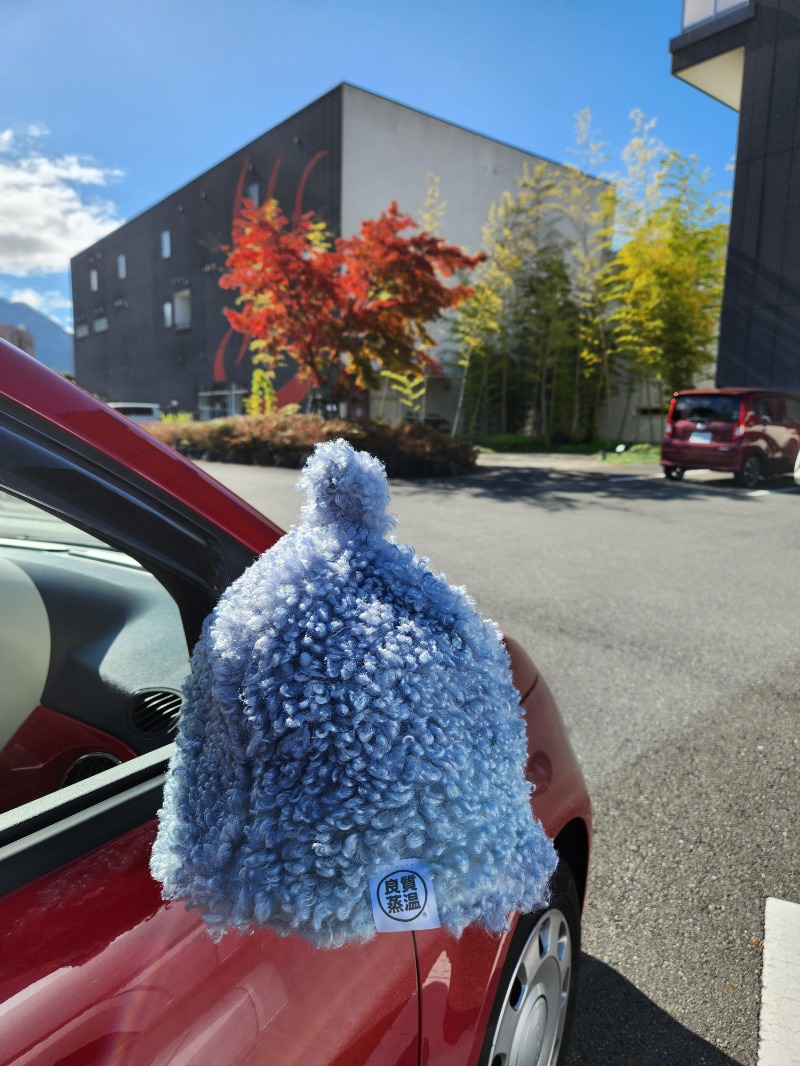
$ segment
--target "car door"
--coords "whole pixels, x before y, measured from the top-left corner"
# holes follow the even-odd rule
[[[15,663],[24,682],[15,715],[0,760],[21,801],[0,815],[0,1064],[82,1066],[157,1064],[361,1064],[409,1066],[418,1061],[419,1026],[415,956],[411,933],[379,936],[366,945],[321,952],[295,936],[280,939],[267,930],[210,940],[196,913],[163,901],[147,867],[170,747],[168,717],[147,720],[130,717],[140,691],[172,692],[205,616],[222,590],[253,559],[252,549],[229,533],[238,523],[249,531],[250,543],[276,539],[270,524],[210,488],[199,511],[177,498],[157,471],[169,468],[185,496],[202,497],[203,486],[188,467],[182,472],[135,428],[98,412],[75,391],[72,413],[85,403],[86,418],[73,418],[81,434],[40,415],[8,395],[0,397],[0,490],[13,505],[0,541],[7,572],[0,571],[0,603],[19,620],[0,631],[12,645],[5,661]],[[107,769],[86,778],[86,757],[105,754]],[[121,462],[127,432],[137,470]],[[95,444],[104,432],[113,446],[114,459]],[[228,530],[208,519],[216,507]]]
[[[778,475],[792,471],[796,457],[795,434],[787,406],[787,401],[785,397],[778,395],[769,396],[771,414],[773,420],[768,429],[769,436],[772,443],[772,454],[771,473]]]
[[[786,396],[785,401],[787,432],[787,448],[785,468],[787,472],[794,471],[800,449],[800,398],[793,396]]]
[[[756,437],[764,466],[764,472],[768,475],[773,475],[783,471],[783,458],[788,442],[788,430],[784,423],[783,402],[778,395],[761,395],[756,399],[755,408],[757,422]]]

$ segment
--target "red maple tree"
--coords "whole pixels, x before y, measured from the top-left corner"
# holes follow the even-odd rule
[[[274,198],[260,207],[246,205],[234,226],[233,239],[220,285],[238,291],[237,309],[224,312],[234,329],[252,338],[254,361],[273,369],[286,355],[295,360],[300,378],[329,392],[336,379],[338,387],[375,388],[382,369],[404,374],[439,368],[430,352],[433,342],[427,326],[469,296],[473,289],[463,284],[446,284],[456,273],[470,270],[483,260],[483,254],[472,256],[424,230],[403,236],[405,230],[417,231],[417,223],[393,204],[376,219],[363,222],[359,234],[332,242],[323,224],[307,213],[290,224]]]

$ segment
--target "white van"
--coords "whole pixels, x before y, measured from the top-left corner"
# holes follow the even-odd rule
[[[155,403],[125,401],[123,402],[110,402],[109,406],[134,421],[140,423],[156,422],[160,421],[161,413],[161,408],[159,404]]]

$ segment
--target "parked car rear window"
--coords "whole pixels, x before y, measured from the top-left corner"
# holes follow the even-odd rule
[[[676,401],[673,417],[673,421],[686,420],[696,422],[700,421],[735,422],[738,417],[740,406],[740,399],[736,396],[705,394],[679,396]]]

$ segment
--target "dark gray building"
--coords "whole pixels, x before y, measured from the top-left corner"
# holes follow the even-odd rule
[[[717,377],[718,386],[753,385],[800,390],[800,0],[684,0],[682,34],[671,41],[672,73],[740,112],[730,236],[720,331]]]
[[[109,401],[156,401],[165,409],[175,401],[180,408],[212,416],[238,412],[253,372],[245,338],[230,329],[222,309],[233,305],[234,294],[219,288],[219,276],[225,261],[224,245],[230,243],[233,220],[245,197],[259,202],[275,194],[285,213],[314,210],[338,232],[341,176],[341,107],[336,90],[274,128],[72,259],[71,265],[75,336],[75,372],[78,383]],[[275,385],[286,388],[288,381],[279,379]]]
[[[76,378],[81,385],[110,401],[146,401],[198,412],[202,418],[235,413],[250,385],[252,369],[247,340],[230,329],[222,309],[234,304],[234,293],[218,287],[233,220],[244,197],[261,203],[274,194],[287,217],[308,210],[323,218],[334,235],[351,236],[365,219],[374,218],[395,199],[401,209],[418,218],[435,174],[447,205],[441,235],[472,252],[479,251],[490,205],[515,186],[526,165],[543,164],[563,174],[557,164],[346,84],[342,84],[72,259]],[[429,379],[429,410],[451,420],[458,392],[448,377]],[[287,366],[276,381],[280,403],[298,401],[304,393]],[[380,409],[388,418],[399,414],[382,401]],[[606,185],[597,180],[597,195]]]

